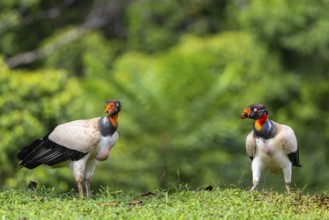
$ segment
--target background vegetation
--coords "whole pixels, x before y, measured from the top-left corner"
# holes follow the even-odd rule
[[[117,189],[149,190],[175,187],[179,184],[185,184],[195,188],[208,185],[231,184],[241,187],[249,187],[251,183],[250,161],[245,152],[244,143],[245,137],[252,127],[252,121],[240,121],[240,112],[251,103],[264,103],[270,110],[270,118],[293,127],[298,139],[303,168],[293,170],[293,186],[312,192],[328,192],[329,150],[329,33],[328,0],[301,1],[285,0],[178,0],[135,0],[108,0],[84,1],[68,0],[54,1],[36,0],[26,1],[13,0],[0,2],[0,150],[0,187],[24,187],[30,180],[65,191],[75,186],[69,169],[53,170],[47,167],[41,167],[34,170],[17,169],[16,152],[27,143],[46,134],[58,124],[72,120],[102,116],[105,101],[109,98],[118,98],[123,106],[120,116],[119,140],[108,161],[99,164],[94,175],[93,187],[97,189],[101,185]],[[264,173],[265,183],[260,187],[284,191],[283,177]]]

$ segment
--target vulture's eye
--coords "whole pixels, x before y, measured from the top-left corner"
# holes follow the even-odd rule
[[[254,112],[258,112],[256,111],[259,109],[255,108],[253,110]]]

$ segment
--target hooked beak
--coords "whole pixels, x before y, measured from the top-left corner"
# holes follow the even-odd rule
[[[241,119],[244,119],[249,118],[250,114],[250,108],[245,108],[247,109],[244,109],[241,115]]]
[[[108,103],[105,108],[104,111],[104,112],[109,114],[110,116],[114,111],[115,107],[114,107],[113,103]]]
[[[106,106],[105,107],[104,112],[108,114],[109,115],[114,115],[119,113],[120,109],[120,103],[118,102],[107,102]]]

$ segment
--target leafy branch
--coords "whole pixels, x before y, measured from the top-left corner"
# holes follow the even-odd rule
[[[6,60],[7,65],[11,68],[16,68],[20,66],[32,63],[47,56],[51,54],[55,51],[67,44],[76,40],[81,37],[88,32],[92,30],[99,29],[103,27],[112,23],[116,23],[120,18],[121,13],[125,4],[131,0],[119,1],[107,1],[99,0],[94,2],[91,10],[87,16],[84,23],[78,26],[74,29],[69,31],[49,45],[30,51],[19,53],[11,57]],[[59,9],[54,8],[50,11],[58,11],[55,13],[59,13]],[[31,22],[31,19],[29,19],[24,22]]]

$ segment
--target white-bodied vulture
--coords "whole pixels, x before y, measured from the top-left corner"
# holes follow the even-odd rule
[[[242,112],[241,117],[242,119],[249,118],[254,119],[253,130],[248,135],[246,139],[246,150],[249,157],[251,158],[252,162],[251,169],[252,167],[253,182],[252,191],[256,188],[259,182],[262,170],[264,169],[268,169],[274,173],[283,174],[286,188],[288,193],[290,193],[290,187],[292,171],[292,166],[301,167],[299,160],[299,153],[295,134],[291,127],[268,120],[269,111],[263,104],[253,104],[248,107]]]
[[[108,115],[103,117],[94,118],[85,120],[77,120],[59,125],[50,133],[42,139],[37,139],[21,149],[17,154],[17,157],[20,161],[19,167],[25,167],[29,169],[32,169],[40,165],[45,164],[54,167],[60,167],[69,165],[72,170],[74,176],[78,187],[79,195],[82,199],[84,195],[83,188],[83,182],[85,183],[86,193],[86,197],[91,197],[90,182],[96,166],[97,162],[106,160],[109,156],[110,150],[114,146],[118,139],[118,135],[117,131],[118,125],[118,114],[121,109],[121,103],[117,100],[111,99],[106,102],[105,111]]]

